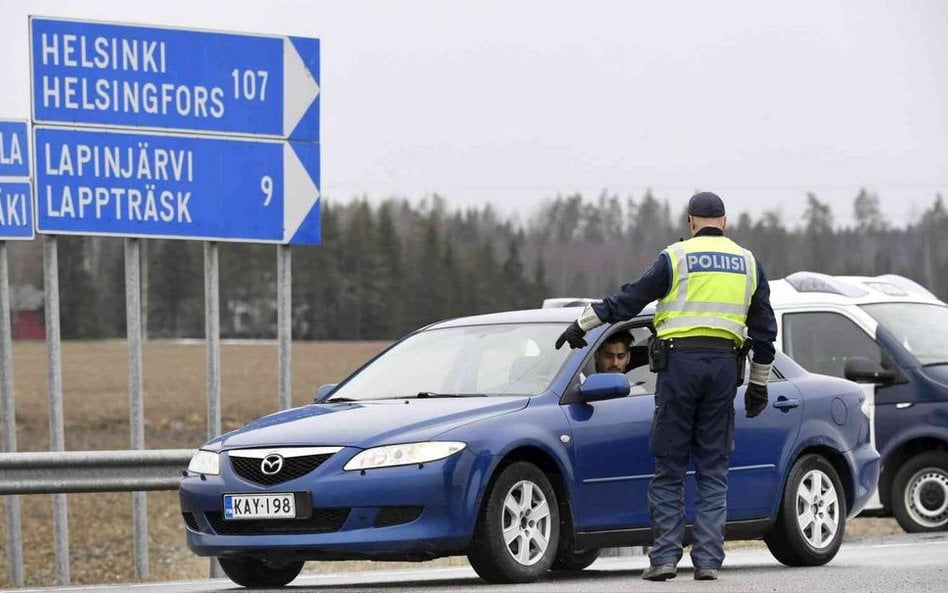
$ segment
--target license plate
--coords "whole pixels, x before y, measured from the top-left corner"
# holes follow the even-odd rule
[[[229,520],[252,519],[269,519],[296,518],[295,494],[291,493],[274,493],[272,494],[224,494],[224,518]]]

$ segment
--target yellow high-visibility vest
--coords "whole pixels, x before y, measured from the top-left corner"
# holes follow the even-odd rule
[[[671,265],[672,283],[670,291],[658,303],[654,323],[659,339],[703,336],[729,338],[739,345],[743,342],[748,308],[757,286],[756,260],[751,252],[741,247],[727,237],[705,235],[669,245],[665,250]]]

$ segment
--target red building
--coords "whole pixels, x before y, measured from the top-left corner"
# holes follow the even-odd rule
[[[11,306],[12,328],[12,336],[14,340],[45,340],[45,331],[44,308],[43,310],[44,296],[43,291],[31,285],[16,286],[12,292]]]

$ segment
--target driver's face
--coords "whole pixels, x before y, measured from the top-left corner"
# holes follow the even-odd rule
[[[630,356],[629,352],[622,343],[607,343],[602,346],[596,351],[595,356],[596,372],[625,372],[629,362]]]

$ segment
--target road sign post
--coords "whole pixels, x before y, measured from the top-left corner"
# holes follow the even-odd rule
[[[274,141],[35,127],[37,227],[43,233],[255,242],[283,244],[319,244],[318,144],[288,141]]]
[[[16,439],[14,382],[12,363],[12,337],[8,254],[6,241],[30,239],[34,238],[34,223],[30,182],[31,154],[27,122],[20,120],[0,120],[0,414],[2,418],[3,452],[15,452],[17,448]],[[7,559],[11,581],[17,586],[22,586],[24,582],[21,511],[19,496],[7,496],[5,500],[7,527]]]
[[[28,178],[30,174],[30,153],[29,138],[27,122],[22,120],[0,120],[0,178]]]
[[[31,186],[29,181],[6,181],[0,180],[0,241],[21,239],[26,240],[34,238],[33,210]]]
[[[34,238],[34,230],[31,186],[29,181],[31,148],[27,122],[22,120],[0,120],[0,241],[9,240],[28,240]]]
[[[214,134],[256,135],[315,142],[319,137],[319,39],[248,35],[229,33],[64,20],[34,17],[30,19],[33,109],[34,122],[101,127],[130,127],[199,132]]]
[[[140,366],[139,243],[134,238],[202,239],[205,243],[208,363],[208,429],[219,433],[219,387],[211,379],[218,376],[217,240],[279,244],[280,263],[290,267],[289,246],[320,244],[319,175],[319,39],[265,36],[30,17],[30,44],[35,182],[33,189],[36,228],[39,233],[120,236],[127,238],[126,268],[130,367]],[[281,315],[280,370],[289,376],[289,286],[278,286]],[[69,582],[64,499],[55,517],[59,582]],[[129,372],[130,407],[137,410],[142,401],[140,370]],[[136,566],[140,579],[148,576],[147,540],[136,538]],[[144,447],[141,413],[131,412],[133,447]],[[145,499],[136,499],[136,531],[145,531]],[[55,237],[46,237],[47,270],[55,271]],[[55,328],[55,349],[58,345],[58,313],[55,322],[47,318],[47,329]],[[58,388],[50,373],[51,403]],[[281,382],[281,405],[289,392]],[[280,276],[289,285],[288,269]]]

